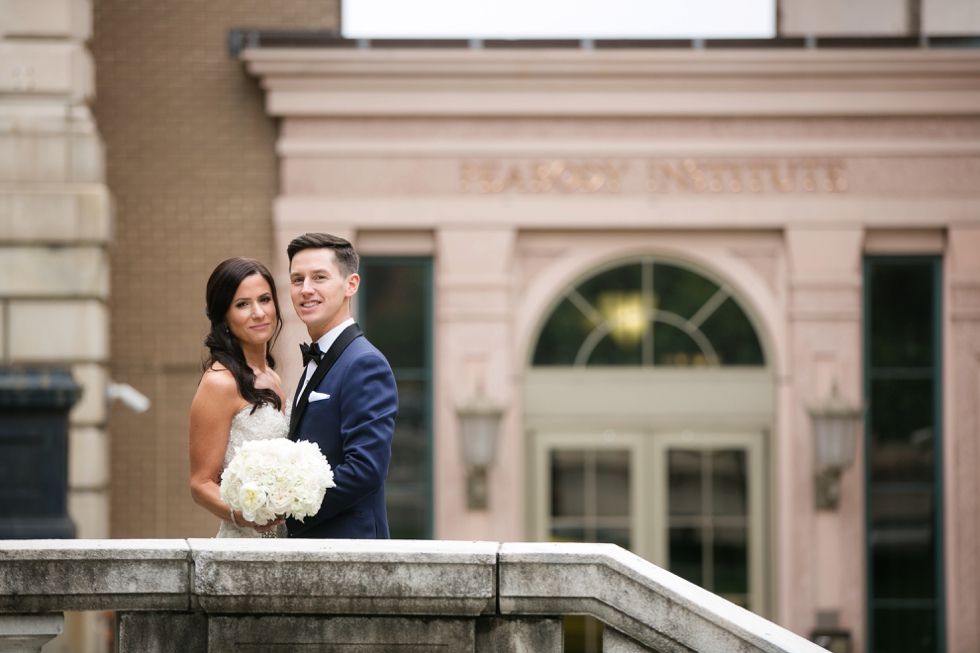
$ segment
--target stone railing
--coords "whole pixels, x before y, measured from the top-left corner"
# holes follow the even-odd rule
[[[280,540],[191,539],[187,540],[68,540],[0,541],[0,651],[36,651],[61,630],[62,611],[117,610],[119,652],[185,653],[284,652],[297,649],[367,653],[562,652],[562,614],[587,614],[605,622],[604,652],[719,652],[816,653],[824,649],[766,620],[681,579],[614,545],[427,541]]]

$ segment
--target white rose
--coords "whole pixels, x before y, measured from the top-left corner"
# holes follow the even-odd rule
[[[278,484],[272,488],[268,498],[268,508],[277,515],[284,515],[292,508],[294,501],[294,494],[292,488],[283,484]]]

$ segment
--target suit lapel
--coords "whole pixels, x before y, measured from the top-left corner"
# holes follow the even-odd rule
[[[326,375],[353,340],[363,334],[356,323],[346,328],[337,338],[319,362],[315,371],[303,389],[298,402],[294,407],[291,417],[288,437],[292,440],[296,440],[296,431],[303,414],[308,406],[310,393]]]
[[[294,397],[292,401],[292,405],[294,409],[298,407],[299,400],[302,392],[305,388],[303,381],[305,379],[308,372],[308,367],[304,366],[302,375],[299,383],[294,394]]]

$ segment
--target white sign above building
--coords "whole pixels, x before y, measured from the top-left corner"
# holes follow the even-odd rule
[[[776,36],[776,0],[498,0],[492,3],[481,0],[418,0],[412,3],[401,0],[345,0],[342,4],[342,29],[344,37],[371,39],[396,38],[438,39],[447,38],[483,39],[611,39],[769,38]]]

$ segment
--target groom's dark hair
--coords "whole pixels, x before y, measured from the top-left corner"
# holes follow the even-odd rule
[[[359,257],[354,250],[350,242],[343,238],[325,233],[307,233],[293,239],[286,248],[290,266],[295,254],[306,249],[313,249],[324,248],[333,250],[338,269],[347,277],[358,272],[359,262]]]

